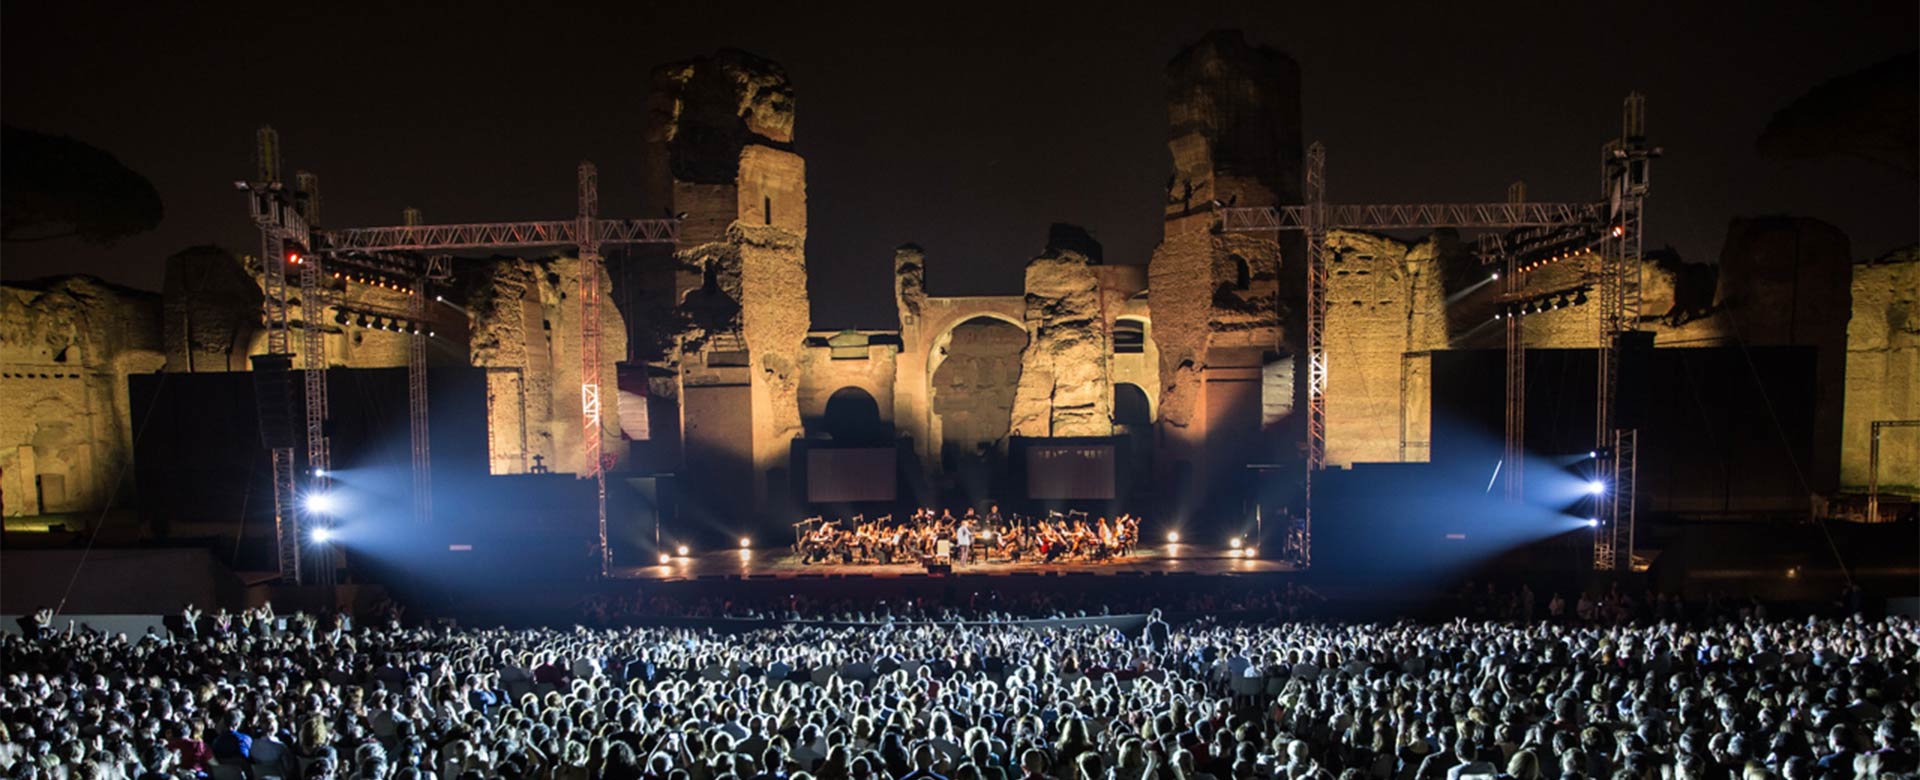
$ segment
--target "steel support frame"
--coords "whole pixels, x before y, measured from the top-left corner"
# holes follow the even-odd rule
[[[521,248],[551,246],[579,246],[630,243],[674,243],[678,242],[679,222],[671,219],[635,220],[602,220],[597,218],[587,219],[432,225],[413,225],[325,230],[316,233],[329,248],[339,251],[414,251],[472,249]]]
[[[246,185],[251,216],[262,237],[260,264],[263,282],[262,314],[267,335],[267,353],[278,356],[291,356],[291,342],[286,248],[288,238],[304,243],[308,230],[307,222],[293,205],[280,178],[281,160],[277,133],[269,127],[261,127],[256,136],[256,179]],[[302,574],[301,555],[304,539],[299,498],[295,448],[278,446],[270,451],[274,512],[276,563],[280,577],[298,583]]]
[[[1651,155],[1644,138],[1644,97],[1634,92],[1623,103],[1621,137],[1603,145],[1601,166],[1604,202],[1609,208],[1602,250],[1592,256],[1592,275],[1598,279],[1599,303],[1595,414],[1595,449],[1609,449],[1618,437],[1616,413],[1622,335],[1637,329],[1641,305],[1641,258],[1643,251],[1644,201],[1648,187],[1646,168]],[[1602,495],[1607,510],[1596,514],[1603,526],[1594,530],[1593,565],[1598,572],[1617,569],[1622,530],[1618,521],[1621,494],[1631,488],[1624,483],[1616,456],[1597,459],[1596,478],[1605,491]],[[1627,551],[1630,568],[1632,551],[1630,542]]]
[[[1524,500],[1525,483],[1526,363],[1522,316],[1504,316],[1505,401],[1504,462],[1504,497],[1509,504],[1518,504]],[[1517,256],[1510,252],[1503,252],[1504,268],[1502,279],[1504,298],[1516,297],[1524,289],[1524,282],[1517,270]]]
[[[608,540],[606,501],[606,457],[602,450],[603,434],[601,372],[601,273],[604,266],[598,237],[592,227],[596,222],[598,209],[597,168],[590,162],[582,162],[578,168],[578,210],[576,234],[581,238],[577,246],[580,263],[579,293],[581,310],[582,366],[582,430],[585,477],[590,476],[596,482],[598,552],[600,577],[608,577],[611,569],[611,552]]]
[[[407,309],[409,317],[417,332],[410,334],[408,340],[408,393],[412,480],[412,516],[417,524],[429,523],[432,517],[431,478],[431,457],[429,427],[427,343],[432,331],[423,325],[426,318],[426,304],[430,289],[427,274],[422,274],[414,278]]]

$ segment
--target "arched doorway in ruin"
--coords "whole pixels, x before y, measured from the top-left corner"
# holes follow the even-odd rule
[[[971,496],[983,498],[991,494],[992,478],[1004,452],[1028,334],[1021,324],[998,314],[980,314],[958,322],[937,340],[929,356],[931,365],[929,395],[941,470],[958,479],[958,487]]]

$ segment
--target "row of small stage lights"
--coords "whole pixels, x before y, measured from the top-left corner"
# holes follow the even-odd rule
[[[363,328],[418,335],[424,331],[425,335],[432,337],[436,335],[430,323],[425,324],[387,315],[372,314],[365,312],[359,312],[340,307],[333,318],[336,323],[344,326],[350,324]]]
[[[1541,248],[1530,251],[1524,250],[1519,251],[1522,256],[1534,255],[1525,259],[1517,265],[1516,270],[1521,273],[1526,273],[1551,264],[1591,254],[1593,250],[1602,240],[1600,236],[1594,233],[1583,233],[1548,244]],[[1622,226],[1614,225],[1610,231],[1613,237],[1619,237],[1625,232]],[[1548,254],[1535,255],[1538,251]]]
[[[1505,317],[1518,317],[1576,306],[1584,305],[1589,302],[1588,293],[1591,287],[1583,285],[1576,287],[1549,293],[1524,300],[1505,303],[1494,315],[1495,320]]]
[[[356,283],[388,290],[410,296],[417,293],[411,285],[403,281],[396,281],[390,278],[372,274],[356,272],[335,271],[330,275],[336,280]],[[306,259],[298,252],[288,252],[287,259],[290,265],[303,265]]]
[[[412,286],[401,282],[392,281],[382,277],[364,274],[336,271],[332,273],[333,279],[354,282],[369,286],[388,290],[410,296],[416,294]]]

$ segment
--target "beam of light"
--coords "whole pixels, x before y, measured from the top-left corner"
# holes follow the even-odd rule
[[[332,541],[335,537],[335,533],[331,528],[321,527],[313,530],[310,536],[313,542],[320,544],[326,544]]]
[[[1489,317],[1463,334],[1450,338],[1449,342],[1453,344],[1460,344],[1465,342],[1480,331],[1501,321],[1498,317]]]
[[[1499,278],[1497,272],[1448,296],[1445,300],[1445,305],[1450,306],[1490,284]]]
[[[1484,492],[1489,494],[1492,488],[1497,480],[1505,459],[1496,460],[1496,466]]]

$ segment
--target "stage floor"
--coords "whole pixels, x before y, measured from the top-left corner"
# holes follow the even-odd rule
[[[1242,556],[1238,550],[1181,545],[1163,545],[1137,550],[1134,555],[1106,562],[1012,562],[998,561],[954,566],[954,576],[1174,575],[1233,575],[1286,573],[1298,570],[1285,562]],[[647,566],[614,568],[615,578],[662,581],[731,578],[777,579],[789,578],[928,577],[926,569],[918,564],[805,564],[788,548],[714,551],[674,558],[670,563]]]

